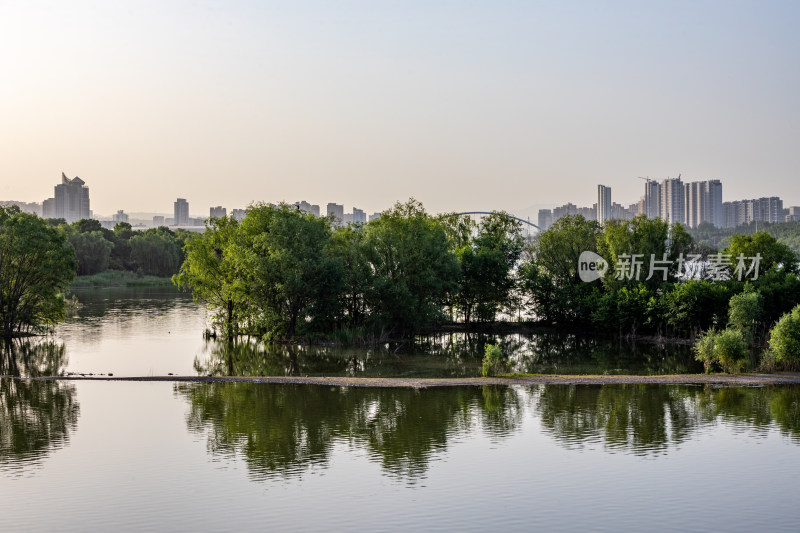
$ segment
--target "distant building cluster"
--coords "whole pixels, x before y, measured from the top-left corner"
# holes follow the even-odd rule
[[[723,202],[722,182],[718,180],[683,182],[680,177],[658,181],[645,178],[645,191],[639,202],[625,206],[612,202],[611,187],[598,184],[597,201],[592,207],[579,207],[571,203],[552,209],[540,209],[537,224],[545,230],[563,216],[580,214],[587,218],[602,223],[614,219],[630,219],[641,214],[651,218],[660,218],[671,223],[679,223],[693,229],[705,223],[721,228],[731,228],[757,221],[774,223],[800,220],[800,206],[784,209],[782,200],[778,197],[764,197],[756,199]]]
[[[609,220],[626,220],[641,215],[695,228],[705,223],[720,228],[732,228],[755,222],[771,223],[800,221],[800,206],[784,208],[782,199],[776,196],[723,202],[722,183],[719,179],[702,181],[684,182],[680,176],[659,181],[644,177],[644,193],[638,202],[626,206],[612,201],[612,187],[601,184],[597,186],[597,202],[590,207],[580,207],[570,202],[551,209],[540,209],[538,215],[538,225],[545,230],[566,215],[579,215],[602,224]],[[68,223],[93,217],[89,197],[89,188],[80,177],[69,179],[62,171],[61,182],[54,187],[54,195],[40,203],[32,202],[0,201],[0,206],[17,205],[21,210],[47,218],[62,218]],[[152,227],[169,226],[201,229],[209,218],[222,218],[228,216],[228,210],[221,206],[209,207],[209,217],[190,217],[189,204],[185,198],[177,198],[173,205],[172,218],[161,215],[152,216]],[[368,216],[364,210],[355,207],[347,214],[342,204],[328,203],[324,212],[319,207],[304,200],[291,204],[297,209],[315,216],[331,217],[335,225],[363,224],[380,218],[380,212]],[[124,222],[140,226],[150,225],[150,220],[133,219],[121,209],[108,220],[101,220],[103,226],[113,228],[117,223]],[[245,217],[246,209],[232,209],[229,216],[240,221]]]

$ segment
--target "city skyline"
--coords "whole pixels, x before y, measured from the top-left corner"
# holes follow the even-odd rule
[[[570,214],[578,214],[601,223],[613,219],[629,219],[639,215],[660,218],[694,228],[705,221],[719,228],[734,227],[754,221],[778,222],[799,220],[800,207],[784,204],[783,199],[776,196],[723,201],[722,180],[682,181],[680,174],[677,178],[666,178],[660,182],[647,178],[639,177],[644,182],[644,192],[637,203],[621,204],[612,200],[612,187],[601,184],[597,185],[597,201],[590,207],[580,207],[571,202],[551,208],[540,208],[533,220],[544,230],[561,217]],[[32,203],[0,199],[0,204],[17,204],[24,210],[35,213],[46,218],[65,218],[70,223],[83,218],[95,218],[105,224],[129,221],[135,225],[202,226],[207,218],[226,217],[228,208],[220,205],[208,207],[208,216],[190,212],[190,203],[184,198],[178,198],[173,204],[173,216],[169,217],[167,213],[147,213],[119,210],[110,217],[94,213],[89,207],[89,189],[85,181],[78,177],[70,180],[62,171],[61,182],[55,186],[55,197]],[[379,217],[380,210],[368,216],[364,210],[354,206],[346,213],[344,204],[329,202],[324,210],[318,205],[302,200],[282,202],[317,216],[324,215],[333,216],[339,225],[373,220]],[[244,217],[245,209],[233,207],[230,215],[240,220]],[[516,217],[521,214],[512,212]]]
[[[0,5],[0,55],[5,69],[0,91],[0,198],[39,202],[53,175],[64,168],[94,184],[93,211],[109,215],[120,209],[169,213],[168,199],[187,196],[193,205],[246,207],[250,202],[302,198],[314,203],[347,202],[371,212],[415,196],[432,212],[479,208],[520,212],[569,200],[591,205],[598,183],[613,183],[616,198],[639,198],[638,176],[724,180],[731,199],[781,195],[789,206],[800,204],[800,153],[794,148],[800,135],[800,70],[796,69],[800,38],[791,23],[800,15],[800,4],[783,2],[719,2],[519,4],[478,3],[467,5],[433,2],[414,7],[358,2],[345,6],[314,2],[260,5],[247,3],[36,4],[11,1]]]

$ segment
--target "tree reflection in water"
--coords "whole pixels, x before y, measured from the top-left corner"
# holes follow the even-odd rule
[[[58,375],[66,365],[65,349],[63,344],[51,342],[35,342],[24,340],[10,343],[0,343],[2,358],[0,365],[0,374],[10,377],[0,378],[0,470],[17,474],[38,463],[50,452],[65,445],[71,432],[76,428],[79,412],[75,388],[72,384],[46,380],[25,379],[21,378]]]
[[[390,474],[413,482],[423,477],[434,454],[446,448],[448,439],[456,435],[479,431],[501,438],[514,432],[520,423],[523,409],[520,391],[506,387],[441,388],[424,390],[397,388],[328,387],[323,386],[244,383],[191,383],[175,385],[175,392],[189,400],[190,411],[186,421],[191,431],[207,434],[209,452],[215,455],[243,457],[254,479],[298,476],[311,467],[327,465],[334,445],[339,441],[364,450]]]
[[[566,449],[597,445],[611,453],[627,453],[652,456],[671,452],[703,430],[711,430],[721,425],[759,437],[775,429],[800,445],[800,387],[729,388],[673,386],[617,385],[612,386],[448,387],[425,389],[338,387],[244,383],[176,383],[175,393],[189,401],[188,425],[191,431],[206,435],[210,454],[243,458],[254,480],[298,477],[315,467],[326,468],[337,442],[363,450],[389,474],[413,483],[425,476],[433,458],[454,439],[481,435],[501,440],[521,431],[526,413],[538,414],[544,431]]]
[[[795,442],[800,443],[800,387],[788,386],[733,388],[682,386],[626,385],[582,386],[542,386],[537,405],[544,429],[567,447],[580,447],[598,442],[610,451],[621,451],[644,455],[661,454],[684,443],[698,430],[720,423],[739,431],[746,431],[757,436],[775,427]]]
[[[388,343],[370,348],[308,345],[290,345],[266,342],[250,338],[241,338],[231,341],[209,339],[200,355],[194,360],[194,369],[200,375],[228,376],[305,375],[388,377],[408,376],[425,377],[479,377],[486,344],[497,344],[503,353],[508,355],[513,371],[523,373],[559,373],[576,374],[607,373],[658,374],[701,372],[703,366],[696,361],[688,346],[641,344],[565,333],[537,332],[525,334],[504,334],[452,333],[421,336],[407,343]]]

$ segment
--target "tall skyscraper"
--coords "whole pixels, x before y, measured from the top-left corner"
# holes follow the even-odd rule
[[[602,185],[598,185],[598,198],[596,211],[597,221],[601,224],[610,219],[612,215],[611,187],[609,187]]]
[[[684,187],[684,221],[687,226],[694,228],[705,222],[710,223],[717,227],[722,227],[723,223],[722,198],[722,185],[720,180],[711,180],[707,181],[686,183]]]
[[[182,198],[178,198],[174,204],[174,225],[179,226],[184,226],[189,225],[189,205],[187,201]]]
[[[707,213],[705,221],[712,223],[716,227],[723,227],[722,191],[722,184],[720,180],[710,180],[706,182],[707,206]]]
[[[684,223],[685,208],[684,201],[684,196],[685,192],[683,184],[680,178],[666,179],[661,183],[661,194],[660,217],[669,223]]]
[[[363,224],[367,222],[366,214],[363,210],[353,207],[353,223],[357,224],[361,223]]]
[[[328,203],[326,212],[328,217],[333,216],[337,225],[342,225],[344,221],[344,212],[343,205],[338,204],[334,203]]]
[[[210,218],[225,218],[227,215],[227,209],[221,206],[217,206],[215,207],[211,207],[210,210]]]
[[[538,225],[541,229],[546,230],[552,225],[553,221],[553,214],[552,210],[548,209],[540,209],[538,212]]]
[[[53,218],[64,218],[67,223],[72,223],[82,219],[87,219],[91,218],[91,214],[89,198],[89,189],[85,186],[85,182],[78,177],[76,177],[71,180],[62,172],[62,183],[55,186],[53,204]],[[45,201],[49,212],[49,199]],[[48,213],[43,213],[43,215],[48,218]]]
[[[658,218],[661,214],[661,187],[658,182],[647,179],[645,186],[645,193],[643,205],[643,209],[641,213],[650,218]]]

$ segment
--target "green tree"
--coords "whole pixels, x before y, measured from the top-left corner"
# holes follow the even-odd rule
[[[513,270],[521,255],[524,242],[521,232],[521,223],[509,217],[505,212],[495,212],[481,220],[478,233],[472,241],[456,250],[461,270],[456,300],[464,315],[465,324],[469,324],[474,314],[481,321],[493,321],[500,308],[509,301],[512,292],[516,286]]]
[[[82,219],[73,223],[72,226],[77,232],[82,233],[100,232],[103,229],[101,224],[98,220],[90,219]]]
[[[443,315],[442,310],[447,298],[455,291],[458,274],[458,264],[455,255],[451,252],[446,231],[442,223],[427,214],[421,204],[413,199],[403,204],[399,203],[382,214],[381,218],[368,224],[366,228],[365,247],[373,275],[368,298],[368,305],[374,320],[402,332],[412,332],[431,325]]]
[[[732,265],[736,265],[740,256],[747,258],[753,258],[760,254],[759,276],[771,271],[780,271],[785,273],[798,272],[798,257],[789,247],[765,231],[759,231],[752,234],[735,234],[730,237],[730,244],[721,252],[731,256]],[[751,262],[747,259],[747,267],[749,268]]]
[[[648,218],[644,216],[638,216],[631,220],[610,220],[605,223],[598,237],[598,251],[609,263],[612,273],[615,266],[623,260],[632,263],[632,257],[638,254],[641,265],[639,272],[632,275],[630,279],[618,279],[613,275],[606,275],[603,279],[603,284],[611,290],[617,290],[623,286],[634,286],[644,282],[652,291],[666,281],[676,281],[678,273],[678,257],[689,252],[692,244],[692,239],[679,223],[671,225],[658,218]],[[658,270],[663,267],[666,271]]]
[[[797,368],[800,364],[800,304],[790,312],[781,317],[770,332],[769,345],[769,349],[776,362],[788,368]]]
[[[550,322],[583,323],[589,322],[596,306],[599,288],[597,283],[585,283],[580,280],[578,270],[578,259],[583,251],[597,252],[597,239],[600,229],[596,221],[587,220],[581,215],[562,217],[546,231],[541,233],[533,245],[531,259],[523,264],[520,269],[520,276],[523,293],[528,297],[531,311],[538,319]]]
[[[723,324],[728,320],[726,314],[730,294],[727,285],[701,280],[690,280],[674,286],[674,289],[664,294],[657,304],[658,311],[675,333],[691,337],[695,337],[703,330]]]
[[[241,225],[242,238],[235,248],[240,272],[248,290],[248,296],[257,308],[262,327],[272,335],[292,338],[297,332],[299,323],[314,327],[326,319],[338,307],[341,269],[338,261],[332,259],[326,252],[331,239],[330,222],[326,219],[301,212],[286,205],[274,206],[260,204],[251,207]]]
[[[372,275],[370,264],[367,257],[365,240],[366,236],[365,225],[347,225],[334,229],[327,253],[332,257],[339,260],[342,271],[341,307],[343,311],[345,324],[350,327],[357,327],[363,325],[368,312],[366,300],[366,295],[370,287]]]
[[[717,365],[725,372],[738,372],[745,366],[747,354],[747,346],[745,338],[741,331],[730,329],[720,330],[710,329],[699,338],[694,348],[697,360],[703,362],[708,373]]]
[[[43,220],[33,215],[20,212],[17,207],[5,208],[0,207],[0,335],[7,340],[24,333],[37,330],[52,324],[63,317],[64,305],[63,292],[75,277],[77,266],[75,252],[63,230],[49,225]]]
[[[178,273],[172,279],[177,286],[186,290],[191,290],[194,299],[207,305],[213,314],[215,323],[228,338],[232,338],[245,325],[247,313],[247,290],[239,270],[240,260],[234,243],[238,240],[239,225],[235,219],[226,217],[207,221],[205,232],[196,234],[187,239],[184,250],[185,258]]]
[[[74,248],[78,263],[78,275],[90,275],[105,271],[109,265],[109,259],[113,248],[113,244],[105,239],[101,231],[89,231],[91,232],[70,233],[69,240]]]
[[[761,295],[751,290],[732,296],[729,302],[728,321],[728,326],[741,332],[746,340],[749,344],[756,342],[763,315],[763,307]]]
[[[176,239],[167,234],[156,231],[149,231],[142,234],[132,236],[129,241],[130,249],[130,258],[134,266],[146,274],[158,276],[169,276],[177,273],[180,263],[180,253]]]

